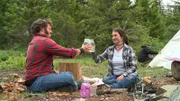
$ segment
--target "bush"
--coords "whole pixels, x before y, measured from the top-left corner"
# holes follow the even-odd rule
[[[3,61],[9,60],[7,59],[9,58],[7,54],[1,54],[0,57],[0,62]]]
[[[8,69],[13,69],[17,70],[18,69],[19,70],[24,69],[25,63],[25,59],[26,61],[25,56],[22,52],[9,50],[1,50],[0,53],[0,69],[5,69],[10,70]]]

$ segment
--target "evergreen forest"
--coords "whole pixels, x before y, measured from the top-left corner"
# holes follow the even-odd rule
[[[103,52],[108,46],[112,45],[111,35],[112,29],[119,27],[123,28],[128,36],[129,44],[135,51],[137,53],[141,46],[147,44],[151,45],[154,50],[159,51],[163,48],[166,43],[173,37],[180,28],[180,1],[174,2],[174,5],[163,5],[161,0],[136,0],[132,3],[131,0],[1,0],[0,5],[0,50],[22,50],[26,49],[33,36],[30,33],[30,27],[33,21],[37,20],[39,18],[47,18],[52,20],[53,24],[53,32],[52,39],[56,42],[62,46],[71,48],[69,47],[80,48],[85,38],[91,38],[95,40],[96,46],[96,51]]]

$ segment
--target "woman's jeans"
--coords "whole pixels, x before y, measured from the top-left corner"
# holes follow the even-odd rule
[[[62,72],[58,74],[56,74],[54,73],[43,76],[38,77],[31,86],[27,87],[28,90],[34,92],[43,92],[56,89],[61,87],[68,86],[72,86],[72,87],[74,91],[78,89],[77,83],[75,81],[73,76],[71,72]]]
[[[120,81],[116,81],[116,79],[120,76],[112,76],[114,75],[110,76],[106,76],[103,78],[103,82],[106,84],[112,85],[110,86],[113,88],[129,88],[133,86],[138,82],[139,78],[137,74],[136,73],[132,73],[130,74],[129,74],[121,80]]]

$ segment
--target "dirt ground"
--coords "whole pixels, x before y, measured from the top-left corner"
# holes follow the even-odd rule
[[[83,99],[84,98],[80,98],[80,90],[77,91],[72,93],[62,92],[55,91],[51,92],[43,93],[31,93],[27,92],[25,86],[24,86],[17,81],[21,78],[23,78],[24,72],[25,71],[1,71],[0,74],[0,84],[2,85],[6,84],[5,87],[6,87],[3,92],[0,92],[0,100],[9,101],[13,100],[14,101],[133,101],[133,96],[127,92],[125,92],[117,94],[108,94],[96,96],[93,96],[89,98]],[[163,85],[176,84],[180,84],[178,81],[177,81],[172,77],[165,77],[162,79],[154,78],[152,79],[153,87],[158,89],[160,87]]]

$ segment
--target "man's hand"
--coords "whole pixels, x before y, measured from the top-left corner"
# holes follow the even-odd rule
[[[91,47],[92,46],[88,44],[84,45],[84,43],[80,49],[76,49],[76,55],[73,57],[75,57],[85,52],[90,52]]]
[[[84,43],[81,48],[83,48],[84,52],[90,52],[91,49],[91,45],[89,44],[84,45]]]

